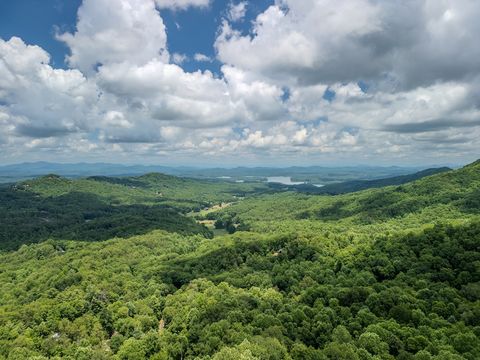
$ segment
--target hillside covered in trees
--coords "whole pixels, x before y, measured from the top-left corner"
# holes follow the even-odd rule
[[[226,182],[186,179],[155,173],[136,177],[121,178],[98,176],[73,180],[51,174],[36,179],[14,184],[0,186],[0,249],[17,249],[21,244],[44,241],[50,238],[89,241],[106,240],[115,236],[124,237],[141,234],[157,229],[184,234],[202,234],[207,237],[212,237],[212,232],[185,215],[189,212],[200,210],[222,202],[231,202],[254,193],[258,193],[269,190],[262,183],[240,184]]]
[[[321,194],[336,195],[346,193],[355,192],[372,188],[377,188],[394,185],[399,185],[418,180],[424,177],[452,170],[447,167],[442,167],[440,168],[433,168],[422,170],[416,173],[372,180],[354,180],[334,183],[319,187],[310,184],[296,185],[293,186],[297,191],[304,192],[311,194]]]
[[[263,184],[194,180],[156,174],[127,178],[94,177],[72,181],[52,175],[0,188],[0,359],[189,359],[386,360],[474,360],[480,358],[480,160],[461,169],[443,172],[408,183],[340,195],[314,195],[288,191],[276,192]],[[233,234],[213,235],[212,224],[233,226]]]

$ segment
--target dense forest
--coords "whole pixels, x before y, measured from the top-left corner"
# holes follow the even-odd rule
[[[127,178],[95,177],[71,180],[52,175],[0,187],[0,359],[134,359],[293,360],[389,360],[475,360],[480,358],[480,161],[456,170],[446,171],[406,183],[337,195],[321,195],[276,190],[264,184],[198,180],[155,174]]]
[[[186,179],[160,174],[151,173],[139,177],[121,178],[98,176],[75,180],[65,178],[52,174],[20,183],[0,186],[0,249],[16,249],[22,244],[52,239],[64,239],[88,241],[105,240],[115,237],[126,237],[145,233],[157,229],[184,234],[201,234],[212,238],[212,232],[204,226],[196,223],[192,218],[185,215],[189,212],[201,210],[223,201],[235,201],[249,195],[270,191],[266,185],[259,183],[234,183]]]
[[[378,188],[393,185],[399,185],[418,180],[424,177],[452,170],[447,167],[442,167],[440,168],[433,168],[424,170],[411,174],[371,180],[354,180],[334,183],[319,187],[311,184],[292,185],[292,187],[298,191],[313,194],[324,194],[335,195],[363,190],[373,188]]]

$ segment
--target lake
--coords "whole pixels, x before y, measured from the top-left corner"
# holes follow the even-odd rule
[[[272,177],[267,177],[267,182],[272,183],[278,183],[286,185],[296,185],[305,184],[305,182],[293,182],[291,179],[291,177],[279,176],[274,176]]]

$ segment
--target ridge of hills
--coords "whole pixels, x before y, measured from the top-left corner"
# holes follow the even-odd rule
[[[14,247],[0,251],[0,359],[73,359],[138,360],[144,359],[259,360],[477,360],[480,350],[480,160],[460,169],[447,171],[407,183],[337,195],[311,195],[293,191],[275,192],[266,185],[172,178],[164,175],[153,174],[125,179],[100,178],[72,180],[52,175],[0,188],[1,236],[22,233]],[[162,228],[163,214],[124,211],[138,206],[170,212],[174,228]],[[219,227],[234,226],[236,233],[211,236],[212,229],[202,225],[209,221]],[[115,228],[109,216],[117,210],[127,233],[108,232]],[[84,224],[95,224],[91,232],[107,234],[104,240],[84,238]],[[78,223],[67,224],[56,234],[57,220],[79,214]],[[34,244],[24,244],[25,235],[42,234]],[[18,222],[5,232],[5,216]],[[151,223],[143,228],[138,223],[152,214]],[[45,212],[53,216],[49,221],[41,220]],[[39,222],[49,225],[43,234]],[[227,201],[230,206],[217,206]]]
[[[305,194],[290,192],[263,195],[254,199],[247,199],[214,215],[226,221],[230,220],[238,223],[253,224],[258,228],[259,224],[263,225],[274,224],[280,221],[298,220],[325,221],[329,224],[337,222],[354,227],[364,225],[385,223],[389,221],[395,223],[401,222],[401,227],[410,226],[414,227],[423,222],[430,224],[438,220],[448,219],[453,221],[468,217],[479,213],[480,205],[480,164],[478,161],[456,170],[445,171],[400,185],[396,185],[379,188],[373,188],[351,193],[341,194],[333,196],[314,196]]]
[[[378,188],[393,185],[399,185],[418,180],[424,177],[452,170],[451,168],[445,167],[433,168],[427,169],[411,174],[371,180],[355,180],[330,184],[321,187],[317,187],[310,185],[295,185],[294,187],[297,191],[304,192],[311,194],[320,194],[335,195],[352,192],[355,192],[371,188]]]
[[[276,167],[247,167],[243,166],[223,168],[207,168],[180,166],[144,165],[130,165],[103,163],[78,163],[74,164],[64,163],[35,162],[28,163],[0,165],[0,183],[21,181],[53,173],[70,178],[76,178],[92,176],[124,177],[129,176],[139,176],[146,173],[158,172],[176,176],[213,179],[229,177],[233,180],[240,179],[247,181],[253,178],[260,180],[270,176],[291,176],[298,179],[321,183],[326,183],[358,179],[376,179],[409,174],[421,169],[417,167],[404,167],[392,166],[388,167],[376,166],[346,166],[342,167],[322,166],[293,166],[280,168]]]

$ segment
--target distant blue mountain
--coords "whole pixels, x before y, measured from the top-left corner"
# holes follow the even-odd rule
[[[274,167],[199,168],[191,167],[175,167],[156,165],[129,165],[106,163],[62,163],[40,162],[27,162],[16,164],[0,166],[0,182],[10,182],[37,177],[47,174],[57,174],[65,177],[112,176],[134,176],[154,172],[158,172],[178,176],[200,178],[217,178],[246,179],[252,178],[256,180],[261,180],[270,176],[288,176],[309,183],[328,183],[353,180],[369,180],[410,174],[423,169],[419,167],[401,167],[393,166],[389,167],[363,166],[332,167],[314,166],[299,167],[297,166],[280,168]]]

